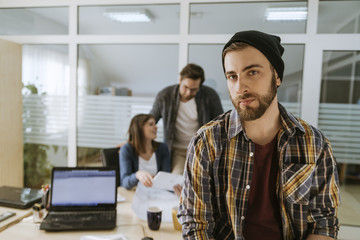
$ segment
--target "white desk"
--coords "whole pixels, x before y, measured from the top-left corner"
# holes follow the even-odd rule
[[[140,240],[144,235],[151,237],[155,240],[169,240],[182,239],[181,231],[174,230],[173,223],[161,223],[160,229],[157,231],[153,231],[148,228],[147,222],[140,219],[134,214],[131,208],[131,204],[135,191],[129,191],[123,188],[119,188],[118,192],[127,199],[125,202],[118,203],[117,210],[117,226],[114,230],[108,231],[79,231],[57,232],[47,232],[39,229],[39,224],[36,224],[31,221],[25,219],[11,226],[0,233],[0,240],[11,240],[18,239],[27,240],[25,239],[42,240],[48,239],[55,240],[64,240],[62,239],[70,240],[74,239],[79,240],[82,235],[104,235],[108,234],[110,235],[122,233],[130,240]]]
[[[0,232],[17,223],[22,220],[22,219],[32,215],[32,210],[30,209],[16,209],[4,207],[0,206],[0,213],[3,213],[8,211],[13,212],[16,214],[16,215],[4,220],[1,222],[0,223]]]

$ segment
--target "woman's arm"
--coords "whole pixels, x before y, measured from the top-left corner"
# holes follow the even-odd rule
[[[138,157],[135,153],[133,147],[129,144],[128,143],[123,146],[120,149],[119,159],[120,171],[121,186],[126,187],[124,188],[129,189],[137,185],[138,181],[136,177],[136,173],[138,169],[135,169],[134,164],[134,162],[138,161]]]

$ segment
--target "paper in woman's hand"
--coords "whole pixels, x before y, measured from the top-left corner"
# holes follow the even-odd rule
[[[183,185],[183,176],[181,175],[169,173],[167,172],[159,171],[155,177],[153,178],[153,182],[152,187],[161,189],[173,191],[174,190],[173,188],[176,184]]]

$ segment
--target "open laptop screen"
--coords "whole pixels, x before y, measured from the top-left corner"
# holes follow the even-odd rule
[[[91,207],[116,205],[116,170],[112,169],[84,168],[54,168],[52,178],[51,207]]]

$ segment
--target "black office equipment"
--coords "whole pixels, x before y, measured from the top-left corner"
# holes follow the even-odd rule
[[[111,148],[101,149],[100,153],[103,166],[108,167],[113,167],[117,169],[117,186],[120,186],[120,178],[119,157],[119,153],[120,147],[114,147],[116,148]]]
[[[42,197],[42,191],[37,189],[29,188],[22,188],[6,186],[1,186],[0,189],[0,206],[10,207],[15,208],[24,209],[32,207],[33,203],[40,202]]]
[[[116,171],[114,168],[95,167],[88,167],[66,168],[54,167],[52,173],[52,180],[50,192],[50,208],[48,214],[40,225],[40,229],[50,231],[78,230],[101,229],[112,229],[116,227],[116,210],[117,200]]]

